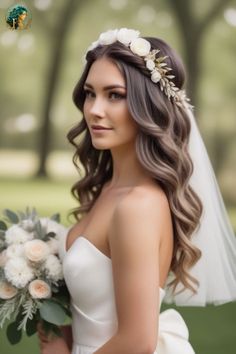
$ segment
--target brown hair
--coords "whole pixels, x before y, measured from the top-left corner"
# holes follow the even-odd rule
[[[129,49],[118,41],[110,45],[99,46],[88,52],[86,58],[87,62],[81,77],[73,92],[73,100],[75,104],[82,113],[85,99],[84,84],[91,66],[93,62],[102,57],[108,58],[116,64],[124,76],[127,89],[127,99],[128,109],[139,128],[135,146],[138,159],[149,174],[163,189],[169,201],[174,231],[174,248],[171,269],[175,277],[169,285],[173,285],[173,291],[179,282],[194,292],[196,292],[191,282],[198,284],[197,280],[188,273],[188,269],[194,265],[201,256],[201,251],[191,243],[191,236],[199,224],[200,217],[202,213],[202,204],[198,196],[188,183],[193,170],[193,164],[188,152],[188,144],[191,125],[186,109],[179,107],[161,91],[158,83],[153,83],[150,78],[150,71],[146,68],[144,59],[134,54]],[[81,121],[69,131],[68,136],[69,141],[76,149],[73,159],[74,163],[81,173],[80,164],[84,168],[83,177],[73,185],[72,190],[73,195],[80,202],[80,206],[72,212],[78,221],[83,214],[90,210],[101,191],[103,186],[112,176],[112,159],[110,150],[98,150],[94,148],[91,142],[90,134],[83,116]],[[159,56],[169,56],[165,61],[172,69],[171,73],[176,77],[172,80],[179,89],[184,86],[185,74],[182,62],[176,53],[162,40],[157,38],[145,37],[151,43],[151,48],[160,50]],[[78,136],[80,141],[76,142]]]

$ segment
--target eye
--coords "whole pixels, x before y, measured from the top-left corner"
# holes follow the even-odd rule
[[[88,98],[94,98],[95,96],[94,92],[90,90],[86,89],[84,89],[85,97]]]
[[[126,96],[126,95],[116,92],[110,92],[109,94],[109,98],[112,100],[120,100],[125,98]]]

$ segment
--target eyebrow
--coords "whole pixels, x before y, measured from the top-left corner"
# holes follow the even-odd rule
[[[121,85],[109,85],[107,86],[106,86],[102,89],[105,91],[113,89],[118,88],[126,89],[127,88]],[[89,88],[93,89],[93,86],[91,84],[87,83],[85,83],[84,86]]]

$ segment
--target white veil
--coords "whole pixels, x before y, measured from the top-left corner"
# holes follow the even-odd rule
[[[236,301],[236,238],[229,220],[219,187],[209,158],[203,141],[194,117],[190,109],[187,108],[188,113],[191,124],[191,128],[189,144],[189,150],[194,166],[194,170],[189,183],[199,196],[203,204],[203,212],[199,227],[192,236],[192,241],[202,252],[202,256],[198,262],[189,270],[189,273],[198,280],[200,284],[196,294],[193,294],[191,290],[185,288],[184,292],[174,295],[170,288],[166,287],[166,295],[163,302],[170,303],[174,303],[181,306],[204,306],[211,303],[217,305],[232,301]],[[184,287],[179,283],[176,289],[177,292]],[[171,279],[170,275],[167,282]]]

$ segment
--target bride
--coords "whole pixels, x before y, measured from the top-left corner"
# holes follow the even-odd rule
[[[41,354],[67,354],[72,350],[73,354],[190,354],[195,353],[189,341],[188,329],[182,317],[176,310],[170,309],[160,313],[162,300],[180,305],[204,306],[208,303],[222,304],[236,299],[236,242],[213,171],[183,88],[185,78],[183,66],[177,54],[161,38],[141,37],[138,31],[123,28],[102,33],[97,41],[92,43],[86,54],[86,64],[81,77],[73,92],[74,103],[83,114],[83,119],[68,133],[68,139],[76,148],[74,163],[83,167],[83,176],[71,189],[81,205],[73,212],[77,222],[68,232],[61,244],[65,280],[71,295],[72,327],[64,327],[64,338],[49,339],[39,327]],[[213,271],[218,277],[216,282],[213,276]]]

